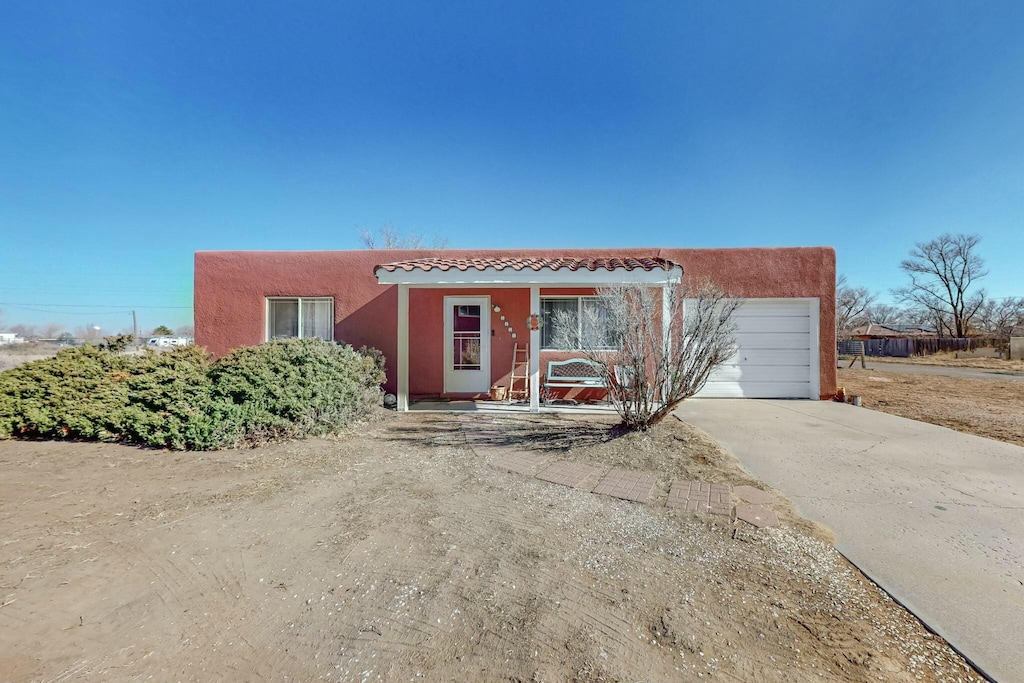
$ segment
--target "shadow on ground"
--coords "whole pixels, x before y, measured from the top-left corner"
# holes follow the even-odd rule
[[[465,445],[466,439],[462,430],[463,424],[471,433],[470,440],[476,446],[548,452],[562,452],[609,442],[628,433],[610,419],[571,419],[555,416],[531,417],[506,417],[496,418],[463,416],[459,417],[424,417],[396,422],[387,431],[385,439],[407,443],[413,442],[426,447]]]

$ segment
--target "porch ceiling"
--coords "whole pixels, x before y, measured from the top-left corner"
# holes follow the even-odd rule
[[[375,274],[380,284],[398,284],[428,286],[473,285],[521,285],[540,284],[570,286],[575,285],[595,285],[628,282],[660,284],[679,279],[682,275],[682,267],[669,260],[659,257],[623,258],[524,258],[510,257],[468,259],[446,258],[429,258],[401,261],[380,265],[375,268]]]

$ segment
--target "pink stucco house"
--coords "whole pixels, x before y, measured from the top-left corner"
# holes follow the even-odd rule
[[[732,362],[718,369],[700,396],[815,399],[833,396],[836,389],[835,302],[835,251],[831,248],[815,248],[502,250],[258,252],[244,251],[197,252],[195,256],[195,340],[215,354],[285,336],[316,336],[381,349],[388,360],[387,390],[396,394],[403,411],[417,397],[476,397],[486,395],[492,385],[508,385],[515,346],[528,348],[531,408],[536,410],[540,377],[548,361],[575,357],[572,349],[555,349],[544,325],[529,330],[531,314],[543,320],[558,310],[575,310],[591,305],[595,288],[608,283],[631,281],[662,287],[679,277],[694,281],[708,277],[744,302],[737,315],[739,349]]]

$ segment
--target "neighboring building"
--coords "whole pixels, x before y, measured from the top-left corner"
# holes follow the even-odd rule
[[[1024,360],[1024,326],[1017,326],[1010,331],[1009,352],[1009,358],[1015,360]]]
[[[6,345],[24,343],[26,340],[20,337],[15,333],[0,333],[0,345]]]
[[[868,323],[860,326],[851,331],[850,338],[860,340],[894,338],[934,337],[938,334],[934,327],[918,325]]]
[[[596,287],[619,282],[642,282],[658,288],[681,276],[691,284],[709,278],[745,303],[737,313],[739,351],[732,362],[718,369],[700,395],[708,397],[827,398],[836,391],[835,296],[835,251],[829,248],[527,250],[529,251],[387,250],[303,252],[197,252],[195,256],[195,340],[219,356],[233,348],[281,337],[312,336],[379,348],[387,358],[387,390],[398,395],[400,408],[407,408],[410,396],[483,397],[494,384],[508,386],[514,347],[530,343],[531,408],[536,409],[540,376],[549,361],[576,357],[577,351],[552,348],[543,321],[558,309],[589,306]],[[542,320],[539,330],[527,329],[531,314]]]

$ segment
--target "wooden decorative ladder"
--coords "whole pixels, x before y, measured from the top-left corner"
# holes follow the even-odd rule
[[[514,346],[508,398],[510,402],[515,399],[520,399],[525,400],[529,398],[529,344],[525,344],[522,349],[517,342]],[[521,382],[521,387],[517,387],[517,381]]]

